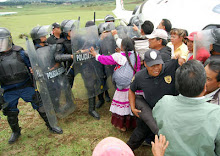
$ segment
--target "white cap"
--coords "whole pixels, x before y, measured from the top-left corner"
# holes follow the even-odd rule
[[[147,35],[145,36],[149,39],[157,38],[156,37],[167,40],[168,36],[167,32],[165,30],[161,29],[156,29],[149,35]]]

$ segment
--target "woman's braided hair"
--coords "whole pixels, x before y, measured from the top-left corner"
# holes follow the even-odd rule
[[[134,42],[131,38],[127,37],[123,39],[121,45],[122,43],[122,47],[125,52],[126,56],[127,59],[129,64],[135,73],[137,72],[137,56],[134,45]],[[133,67],[130,60],[128,53],[130,51],[134,51],[135,57],[136,61],[135,59],[136,68]]]

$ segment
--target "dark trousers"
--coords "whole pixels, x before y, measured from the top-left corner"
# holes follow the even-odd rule
[[[140,117],[150,129],[154,134],[158,134],[158,132],[159,130],[155,120],[153,117],[152,112],[152,110],[147,103],[143,96],[139,95],[136,95],[135,105],[138,110],[142,110],[140,111],[142,112],[138,113]]]
[[[135,105],[137,109],[141,110],[141,113],[139,113],[140,118],[137,118],[137,126],[133,132],[128,142],[127,143],[129,147],[133,150],[134,150],[140,146],[144,141],[147,137],[151,136],[158,133],[158,129],[159,130],[154,119],[152,115],[152,111],[151,109],[144,98],[140,95],[136,95],[136,98]]]
[[[128,142],[127,143],[128,146],[133,150],[137,149],[144,141],[148,135],[149,136],[152,133],[148,126],[139,118],[137,118],[137,126],[132,133],[132,134]]]

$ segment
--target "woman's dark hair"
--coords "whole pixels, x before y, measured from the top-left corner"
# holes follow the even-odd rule
[[[128,37],[127,37],[123,39],[121,45],[122,43],[123,50],[125,51],[126,57],[128,61],[129,64],[136,74],[137,70],[137,56],[134,45],[134,41],[132,41],[132,39]],[[136,69],[132,66],[128,53],[130,51],[134,51],[135,57],[136,61],[135,59]]]

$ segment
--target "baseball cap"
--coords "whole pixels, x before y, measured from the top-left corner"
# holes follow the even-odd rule
[[[189,39],[190,41],[194,41],[194,35],[197,35],[197,32],[194,32],[190,33],[190,35],[185,38]]]
[[[156,37],[167,40],[168,36],[167,32],[165,30],[161,29],[156,29],[149,35],[147,35],[145,36],[149,39],[157,38]]]
[[[56,22],[52,24],[52,29],[56,28],[60,28],[60,24]]]
[[[148,64],[146,65],[150,67],[157,64],[164,64],[164,63],[162,59],[161,55],[159,51],[154,49],[149,49],[149,50],[145,52],[144,57],[145,63]]]

